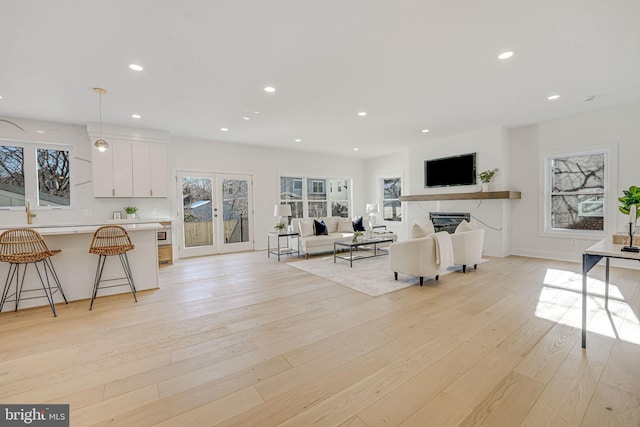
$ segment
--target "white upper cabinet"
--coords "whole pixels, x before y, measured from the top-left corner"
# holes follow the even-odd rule
[[[123,128],[109,127],[118,131],[118,137],[110,136],[105,133],[104,138],[109,144],[109,148],[104,152],[93,150],[92,161],[94,197],[168,197],[168,169],[167,142],[148,142],[141,140],[140,130],[129,139],[123,139]],[[87,128],[92,142],[97,138],[95,124],[88,124]],[[165,135],[157,131],[146,131],[154,137],[146,139],[157,139],[158,134]]]

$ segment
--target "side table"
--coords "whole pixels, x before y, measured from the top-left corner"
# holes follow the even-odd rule
[[[268,232],[268,257],[269,259],[271,254],[277,255],[279,262],[281,255],[287,255],[296,254],[299,258],[301,251],[299,233],[280,233],[276,231]],[[291,248],[291,237],[297,237],[297,249]],[[275,237],[277,244],[272,250],[271,243],[271,237]],[[285,238],[286,246],[281,246],[281,238]]]

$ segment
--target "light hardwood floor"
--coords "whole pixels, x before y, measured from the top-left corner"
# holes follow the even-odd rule
[[[600,426],[640,426],[640,271],[613,268],[609,313],[603,309],[602,284],[594,279],[590,287],[588,351],[580,347],[580,266],[576,264],[516,257],[492,260],[467,273],[452,273],[431,282],[373,298],[277,261],[263,251],[184,260],[160,270],[161,289],[141,292],[136,304],[129,295],[99,298],[91,312],[86,301],[57,305],[57,319],[45,308],[0,313],[0,403],[70,403],[72,426],[214,426],[445,426],[452,425],[521,426],[571,425]],[[590,274],[595,278],[604,276],[600,266]]]

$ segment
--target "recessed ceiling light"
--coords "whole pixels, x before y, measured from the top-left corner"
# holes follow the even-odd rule
[[[3,96],[0,95],[0,99],[3,99]]]
[[[498,55],[498,59],[502,60],[510,58],[514,55],[514,52],[512,51],[505,51]]]
[[[353,148],[353,151],[359,151],[359,148]]]
[[[242,119],[248,121],[252,119],[248,116],[243,116]]]
[[[547,97],[549,98],[546,99],[553,101],[551,100],[556,100],[560,98],[560,95],[558,94],[554,94]]]
[[[39,134],[43,134],[46,132],[42,130],[36,130],[38,131],[34,131]]]
[[[270,86],[266,86],[264,89],[265,92],[271,93],[275,92],[276,89],[274,87]]]
[[[143,71],[144,69],[141,65],[135,64],[129,64],[129,68],[132,70],[137,71]]]
[[[224,127],[223,127],[219,129],[223,132],[225,132],[229,131],[229,129]]]
[[[357,113],[359,117],[360,116],[363,117],[367,115],[367,112],[363,111]]]
[[[294,140],[296,141],[294,142],[301,142],[302,140],[298,138]]]
[[[431,131],[428,129],[422,129],[421,132],[423,133],[427,133]]]
[[[131,117],[135,119],[141,119],[141,115],[137,114],[132,114]]]
[[[260,114],[260,111],[253,111],[253,113],[257,115]]]

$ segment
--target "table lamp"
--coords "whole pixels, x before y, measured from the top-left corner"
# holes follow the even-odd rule
[[[278,217],[277,225],[281,224],[285,227],[277,227],[284,230],[288,224],[288,217],[292,215],[291,205],[287,204],[276,204],[274,207],[274,216]]]
[[[637,208],[635,204],[629,206],[629,245],[624,247],[620,250],[627,252],[640,252],[640,248],[633,246],[633,236],[635,229],[635,224],[637,217]]]

